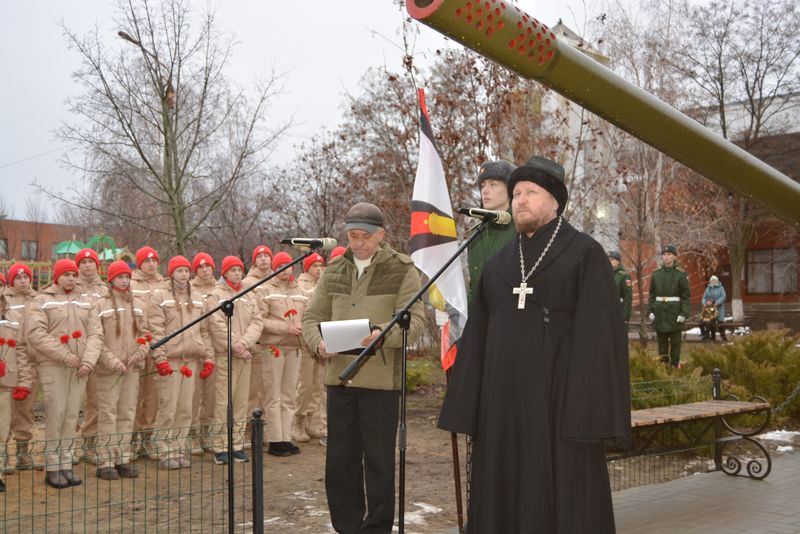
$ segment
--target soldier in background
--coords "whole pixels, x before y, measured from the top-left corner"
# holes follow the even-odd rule
[[[691,294],[687,273],[677,262],[677,248],[673,245],[668,245],[662,248],[662,266],[653,273],[649,290],[649,318],[652,323],[657,335],[658,349],[662,362],[678,367],[680,362],[682,336],[685,321],[689,316],[691,309]]]
[[[623,310],[623,317],[626,322],[630,321],[632,306],[632,284],[630,275],[624,268],[621,263],[621,254],[617,251],[612,251],[608,253],[608,257],[611,264],[614,275],[615,286],[617,290]]]

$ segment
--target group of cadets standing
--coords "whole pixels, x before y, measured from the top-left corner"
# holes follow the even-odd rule
[[[152,352],[148,345],[198,318],[201,314],[292,261],[286,252],[275,254],[263,244],[253,250],[252,267],[245,278],[245,265],[237,256],[224,257],[217,280],[213,257],[201,251],[190,261],[181,255],[169,259],[166,279],[158,271],[160,260],[157,251],[148,246],[137,250],[135,271],[122,261],[110,263],[105,281],[99,276],[100,262],[95,250],[83,249],[73,259],[58,260],[53,267],[52,283],[37,292],[32,289],[32,270],[24,264],[13,264],[6,275],[0,274],[0,457],[6,458],[6,444],[11,433],[16,441],[16,470],[44,467],[48,486],[61,489],[83,482],[73,470],[81,443],[84,460],[97,464],[97,477],[106,480],[138,477],[135,461],[139,455],[158,461],[160,468],[169,470],[190,467],[190,454],[213,453],[216,464],[247,460],[244,426],[249,413],[258,407],[266,414],[268,453],[285,457],[301,452],[293,442],[326,441],[326,398],[323,381],[323,364],[305,345],[300,322],[326,262],[318,253],[306,257],[298,280],[289,269],[238,300],[233,312],[233,368],[228,370],[226,317],[220,311]],[[39,385],[43,391],[45,408],[44,465],[34,461],[32,450],[33,406]],[[228,456],[223,430],[226,422],[227,375],[232,372],[235,432],[233,459]],[[345,252],[342,246],[331,252],[331,260]],[[0,491],[6,490],[0,468]],[[78,427],[81,405],[85,416]]]

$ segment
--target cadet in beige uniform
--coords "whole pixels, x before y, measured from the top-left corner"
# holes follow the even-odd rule
[[[192,454],[201,455],[205,452],[213,452],[213,446],[209,435],[210,427],[214,421],[215,387],[216,374],[213,373],[214,366],[208,367],[204,364],[193,394],[192,437]],[[206,306],[208,297],[217,285],[214,275],[215,263],[211,256],[202,252],[198,252],[193,259],[192,266],[195,276],[190,282],[193,293],[197,294]]]
[[[87,248],[79,251],[74,258],[79,270],[78,280],[76,286],[83,296],[89,297],[91,302],[95,302],[100,298],[108,295],[108,285],[99,277],[100,262],[97,253],[92,249]],[[95,437],[97,429],[96,373],[91,373],[87,380],[83,422],[81,426],[81,434],[84,439],[82,459],[96,464]]]
[[[265,415],[268,411],[267,398],[271,396],[270,390],[272,383],[272,377],[267,374],[269,368],[264,366],[264,362],[270,355],[262,333],[261,338],[251,352],[253,355],[248,403],[248,413],[250,414],[257,409],[261,409]],[[250,270],[243,280],[243,287],[250,287],[273,272],[271,266],[273,254],[268,246],[262,244],[255,247],[252,253],[252,265]],[[253,291],[257,293],[262,291],[263,285]],[[246,437],[246,442],[250,441]],[[249,442],[246,447],[249,447]]]
[[[214,355],[207,332],[207,320],[180,334],[154,351],[154,361],[159,372],[155,379],[158,396],[156,427],[159,433],[156,443],[158,448],[161,468],[169,470],[190,466],[188,434],[192,421],[192,405],[194,388],[198,381],[200,373],[215,368]],[[156,290],[151,299],[148,317],[154,336],[160,339],[198,318],[204,312],[204,302],[198,294],[193,294],[189,283],[191,265],[184,256],[175,256],[169,260],[168,268],[171,290]]]
[[[103,342],[95,334],[87,334],[89,325],[91,302],[76,290],[78,269],[72,260],[61,259],[55,263],[53,269],[53,284],[40,292],[27,307],[25,320],[26,340],[30,358],[38,364],[39,378],[44,391],[46,412],[45,439],[46,483],[55,488],[60,489],[83,482],[72,472],[72,459],[78,414],[88,375],[93,371],[96,361],[90,358],[99,353],[95,345]]]
[[[249,459],[243,450],[243,433],[247,416],[247,411],[252,355],[251,351],[261,334],[263,323],[255,297],[252,292],[236,301],[232,321],[232,368],[228,370],[227,359],[227,336],[226,317],[221,310],[210,317],[210,332],[215,354],[217,374],[214,416],[216,432],[214,438],[215,464],[225,464],[229,461],[224,430],[226,426],[228,393],[227,388],[227,373],[231,371],[233,396],[232,400],[234,424],[233,460],[246,463]],[[208,307],[214,307],[224,300],[230,299],[243,288],[242,279],[244,268],[243,262],[236,256],[228,256],[223,259],[221,269],[225,282],[220,282],[208,298]]]
[[[268,453],[277,456],[286,456],[299,453],[300,449],[291,443],[291,428],[294,417],[298,375],[300,367],[300,354],[302,342],[302,320],[308,298],[295,280],[290,269],[282,272],[262,286],[263,291],[258,295],[264,320],[264,340],[273,353],[265,359],[264,365],[271,368],[272,384],[271,395],[268,399],[267,428]],[[274,271],[292,262],[292,258],[284,251],[275,255],[272,265]]]
[[[319,439],[322,445],[326,445],[327,435],[327,412],[326,394],[324,382],[324,361],[309,350],[303,342],[301,352],[301,361],[297,389],[296,413],[292,427],[292,440],[302,443],[308,442],[312,439]],[[310,299],[322,273],[325,265],[324,257],[316,253],[307,257],[303,262],[303,272],[298,278],[298,284]],[[319,426],[314,422],[315,417],[319,417]]]
[[[16,441],[16,458],[15,469],[20,471],[43,467],[43,463],[39,461],[35,462],[28,444],[33,437],[32,431],[33,425],[33,408],[39,383],[37,376],[37,369],[33,362],[28,358],[32,380],[31,387],[32,393],[23,400],[12,403],[11,430]],[[24,340],[24,331],[25,309],[38,293],[31,288],[32,273],[30,268],[24,264],[16,263],[9,268],[7,278],[8,282],[3,292],[9,310],[17,313],[20,324],[20,337]]]
[[[90,334],[96,330],[103,341],[102,346],[97,348],[96,385],[98,411],[97,434],[97,477],[106,480],[116,480],[120,478],[136,478],[138,474],[135,464],[135,452],[131,443],[139,386],[139,373],[143,369],[148,350],[145,312],[130,292],[131,270],[124,261],[115,261],[109,266],[108,277],[111,289],[108,295],[97,300],[92,307],[92,321],[90,325]]]
[[[151,440],[152,431],[154,427],[157,407],[157,395],[154,382],[155,368],[152,359],[147,357],[144,372],[140,378],[139,392],[134,429],[139,432],[140,454],[154,460],[158,459],[157,451]],[[158,272],[159,257],[157,251],[150,247],[146,246],[139,249],[136,254],[137,269],[132,273],[131,291],[138,308],[146,309],[153,290],[168,288],[168,283]]]
[[[3,294],[6,282],[5,276],[0,273],[0,338],[2,342],[0,346],[0,458],[6,458],[6,444],[10,429],[12,409],[13,404],[26,400],[31,395],[33,378],[25,347],[24,337],[22,331],[24,310],[11,310]],[[5,484],[2,477],[3,473],[2,465],[0,465],[0,492],[5,492]]]

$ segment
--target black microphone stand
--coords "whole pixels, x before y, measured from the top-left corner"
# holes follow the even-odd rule
[[[376,338],[366,347],[362,351],[358,357],[345,368],[338,378],[343,385],[353,378],[372,355],[375,348],[395,325],[399,325],[402,330],[401,398],[398,445],[400,458],[399,471],[399,511],[398,524],[399,534],[404,534],[405,473],[407,436],[406,425],[406,410],[407,406],[406,389],[408,338],[408,332],[410,328],[411,316],[410,309],[460,255],[486,228],[492,220],[487,219],[480,224],[469,237],[437,272],[420,289],[403,308],[395,313],[392,320],[384,327]]]
[[[227,428],[228,474],[228,530],[230,534],[234,533],[234,471],[233,448],[233,428],[234,422],[233,418],[232,383],[232,321],[234,310],[234,302],[284,271],[291,268],[315,252],[319,247],[311,248],[288,264],[273,272],[249,287],[241,291],[230,298],[222,301],[215,307],[207,311],[197,318],[168,335],[150,345],[151,351],[165,344],[177,336],[206,319],[218,311],[222,311],[226,315],[227,331],[227,417],[226,424]],[[254,525],[255,530],[259,527]]]

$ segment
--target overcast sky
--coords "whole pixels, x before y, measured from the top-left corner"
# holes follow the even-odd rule
[[[274,163],[283,163],[293,156],[293,145],[309,137],[322,126],[334,126],[339,123],[344,92],[357,90],[359,79],[369,67],[385,64],[392,69],[399,69],[401,54],[398,33],[400,14],[392,0],[312,0],[292,2],[269,0],[225,0],[216,6],[221,31],[234,34],[238,42],[228,72],[232,82],[247,87],[257,78],[264,78],[274,66],[287,74],[283,93],[276,102],[273,113],[278,124],[294,116],[295,125],[276,152]],[[61,20],[71,29],[83,34],[97,26],[111,46],[126,46],[116,35],[118,29],[113,22],[114,3],[109,0],[37,0],[33,2],[4,2],[0,32],[0,71],[3,77],[0,86],[0,196],[12,208],[13,218],[25,218],[24,199],[34,191],[31,183],[35,180],[49,188],[70,189],[79,177],[60,167],[59,158],[69,146],[56,139],[54,132],[60,122],[71,119],[64,100],[80,92],[70,76],[80,63],[77,53],[69,50],[58,24]],[[551,27],[560,18],[571,27],[580,29],[585,23],[583,2],[579,0],[559,1],[521,0],[517,5]],[[423,26],[416,46],[417,64],[425,64],[425,54],[448,44],[437,33]],[[198,9],[206,3],[197,1]]]

